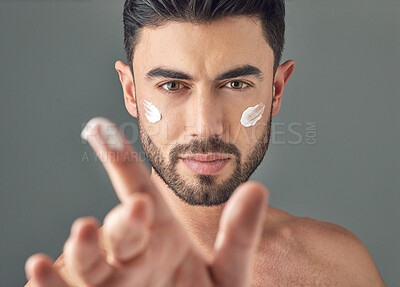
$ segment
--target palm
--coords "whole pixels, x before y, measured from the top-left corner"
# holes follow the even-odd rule
[[[111,152],[116,153],[109,144],[104,144],[104,129],[98,128],[102,125],[115,126],[105,119],[97,118],[88,123],[90,136],[88,140],[101,160],[109,175],[121,203],[108,213],[103,226],[98,232],[98,222],[92,218],[82,218],[75,221],[72,227],[71,234],[64,247],[65,264],[69,274],[74,277],[74,285],[111,286],[115,287],[138,286],[248,286],[250,282],[252,257],[254,256],[261,230],[262,218],[267,193],[262,185],[255,183],[246,183],[237,188],[223,211],[212,260],[208,262],[191,241],[185,230],[173,216],[152,182],[144,165],[133,156],[125,157],[120,155],[136,153],[125,138],[120,135],[124,145],[123,149],[118,151],[119,157],[107,157]],[[27,274],[38,287],[64,287],[69,286],[66,281],[52,265],[49,259],[41,255],[36,255],[29,259],[26,265]]]

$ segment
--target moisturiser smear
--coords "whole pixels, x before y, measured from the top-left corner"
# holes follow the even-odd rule
[[[145,115],[147,119],[150,123],[155,123],[161,120],[161,113],[157,107],[155,106],[150,102],[144,99],[142,99],[142,102],[144,106],[145,110]]]
[[[264,111],[265,107],[266,106],[262,103],[261,103],[257,105],[256,106],[247,108],[243,113],[240,121],[243,126],[248,127],[252,126],[256,124],[258,120],[260,120]]]

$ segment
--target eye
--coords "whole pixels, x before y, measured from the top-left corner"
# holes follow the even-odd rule
[[[246,87],[250,85],[242,81],[237,80],[233,80],[235,81],[232,81],[226,84],[229,86],[233,88],[234,89],[238,90],[242,90],[246,88]]]
[[[182,85],[181,83],[174,81],[170,81],[172,82],[168,82],[161,85],[158,87],[161,87],[163,92],[168,92],[166,93],[171,92],[178,91],[180,86]],[[165,86],[167,88],[162,88]]]

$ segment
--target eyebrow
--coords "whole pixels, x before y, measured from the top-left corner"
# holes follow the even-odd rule
[[[252,76],[257,78],[262,81],[263,75],[262,71],[258,68],[254,66],[250,65],[245,65],[243,66],[237,67],[227,71],[219,75],[215,79],[215,81],[219,81],[238,77],[247,76]],[[171,69],[160,67],[158,67],[151,70],[146,74],[146,78],[150,80],[154,78],[170,78],[186,80],[193,81],[194,78],[188,74],[183,72]]]

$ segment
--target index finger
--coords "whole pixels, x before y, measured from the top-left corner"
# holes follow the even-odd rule
[[[171,214],[157,189],[151,180],[149,172],[130,143],[120,131],[115,124],[106,118],[102,117],[97,117],[90,120],[82,131],[81,137],[89,142],[92,147],[105,168],[109,176],[116,193],[122,203],[130,200],[136,192],[145,192],[151,195],[154,202],[156,212],[155,217],[155,223],[167,220],[171,218]]]

